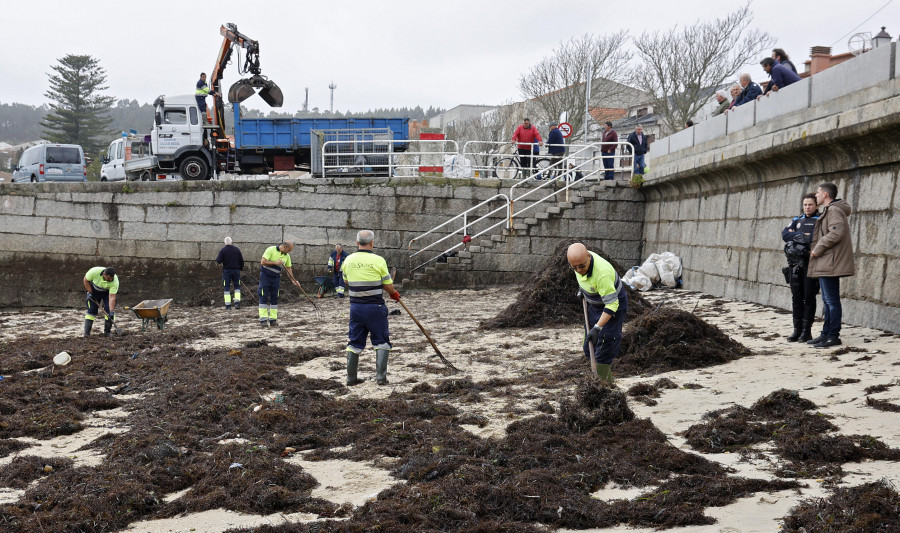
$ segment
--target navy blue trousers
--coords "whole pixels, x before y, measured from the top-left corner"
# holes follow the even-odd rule
[[[618,356],[622,338],[622,331],[628,307],[628,299],[626,290],[623,283],[623,289],[618,293],[619,306],[615,315],[601,328],[600,337],[593,347],[597,364],[611,364],[614,358]],[[598,322],[602,313],[602,308],[598,308],[588,305],[588,315],[591,328]],[[586,332],[583,343],[583,350],[586,357],[590,361],[590,355]]]
[[[390,349],[388,321],[388,311],[386,305],[377,303],[371,304],[351,303],[348,337],[348,345],[347,350],[358,354],[366,347],[366,341],[369,335],[374,349]]]

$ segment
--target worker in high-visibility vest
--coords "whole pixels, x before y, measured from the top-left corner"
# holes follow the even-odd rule
[[[598,376],[612,386],[611,364],[618,355],[622,337],[622,328],[627,314],[628,300],[625,286],[611,264],[597,254],[588,251],[583,243],[574,243],[567,249],[567,260],[574,271],[579,285],[579,296],[587,301],[588,321],[593,326],[585,334],[583,349],[586,357],[591,357],[589,344],[593,344]]]
[[[280,245],[271,246],[265,251],[260,262],[259,304],[259,319],[261,327],[277,327],[278,309],[278,298],[282,272],[286,272],[292,283],[299,288],[300,284],[294,277],[291,270],[292,264],[289,253],[293,250],[294,244],[288,240]]]
[[[343,298],[345,295],[345,288],[341,271],[341,266],[348,256],[348,254],[343,248],[341,244],[336,244],[334,250],[330,254],[327,266],[330,274],[333,278],[333,284],[337,297]]]
[[[357,233],[357,243],[358,251],[348,256],[341,269],[350,296],[349,338],[347,348],[347,385],[351,386],[362,382],[357,376],[359,355],[365,347],[367,338],[371,336],[371,342],[376,352],[376,382],[379,386],[388,384],[387,375],[388,354],[391,348],[388,324],[388,311],[383,298],[383,291],[387,291],[391,299],[400,301],[400,293],[395,290],[385,259],[373,253],[374,232],[366,229]]]
[[[211,123],[211,119],[207,114],[207,108],[206,97],[209,95],[216,95],[215,91],[211,91],[206,81],[207,79],[206,73],[201,73],[198,81],[196,85],[195,96],[200,113],[204,117],[207,122]]]
[[[84,325],[84,338],[89,336],[101,304],[105,310],[104,336],[109,336],[113,324],[119,281],[114,268],[98,266],[88,270],[83,279],[83,284],[87,293],[86,298],[87,312]]]

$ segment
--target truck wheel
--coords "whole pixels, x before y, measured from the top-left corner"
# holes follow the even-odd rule
[[[188,156],[183,160],[179,166],[179,172],[185,180],[200,180],[207,179],[208,175],[208,165],[205,160],[197,156]]]
[[[151,174],[149,171],[145,171],[141,173],[140,178],[141,181],[151,181]]]
[[[101,177],[100,181],[102,182],[106,182],[108,181],[106,177]]]

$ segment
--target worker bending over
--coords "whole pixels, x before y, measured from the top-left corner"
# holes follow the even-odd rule
[[[388,311],[383,298],[383,291],[387,291],[391,298],[396,301],[400,301],[400,293],[395,290],[385,259],[373,253],[374,232],[366,229],[357,233],[357,252],[350,255],[344,262],[342,268],[343,278],[349,291],[350,303],[350,311],[347,353],[347,385],[352,386],[362,382],[357,376],[359,355],[366,345],[367,336],[371,335],[371,342],[376,352],[376,381],[378,385],[386,385],[388,381],[386,376],[389,352],[391,348],[388,324]]]
[[[586,357],[590,358],[589,343],[593,345],[598,374],[601,379],[611,385],[613,381],[611,366],[614,358],[618,356],[622,338],[622,330],[627,312],[628,300],[625,286],[611,264],[597,254],[588,251],[583,243],[574,243],[567,249],[567,260],[574,270],[579,286],[579,296],[587,301],[588,323],[594,324],[586,333],[583,348]]]
[[[117,293],[119,288],[119,280],[115,272],[114,268],[98,266],[90,269],[83,278],[83,284],[87,293],[86,298],[87,310],[84,326],[84,338],[89,336],[101,304],[105,310],[104,336],[109,336],[113,324]]]
[[[260,262],[259,303],[259,319],[261,327],[277,327],[278,309],[278,298],[282,272],[286,272],[292,283],[299,288],[300,284],[293,276],[291,269],[292,265],[289,253],[293,250],[294,246],[292,242],[286,240],[283,244],[276,246],[271,246],[265,250]]]

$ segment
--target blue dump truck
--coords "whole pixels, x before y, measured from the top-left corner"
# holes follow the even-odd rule
[[[242,173],[261,173],[267,170],[310,170],[318,176],[328,169],[340,166],[343,171],[386,175],[389,153],[404,152],[408,148],[409,126],[407,118],[336,118],[332,119],[264,118],[245,119],[241,117],[239,104],[233,104],[234,120],[234,135],[233,154],[225,156],[225,160],[237,165]],[[234,171],[226,167],[222,171]]]

